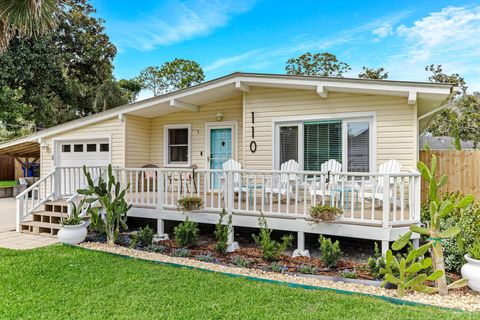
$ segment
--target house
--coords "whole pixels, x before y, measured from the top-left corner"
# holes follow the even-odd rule
[[[189,215],[190,219],[202,223],[217,223],[219,211],[224,208],[233,215],[233,226],[257,227],[259,212],[263,212],[270,228],[298,233],[298,252],[303,253],[303,233],[312,233],[378,240],[386,252],[388,244],[406,231],[409,225],[420,221],[420,176],[415,170],[418,157],[418,134],[427,122],[458,90],[453,85],[412,82],[244,73],[235,73],[201,84],[113,109],[38,132],[26,137],[0,145],[0,153],[24,157],[37,155],[40,159],[42,179],[18,198],[18,231],[55,232],[49,225],[28,221],[30,215],[46,206],[54,211],[64,211],[63,206],[56,209],[54,200],[73,201],[76,191],[85,181],[80,167],[85,165],[97,176],[110,162],[115,168],[115,173],[125,186],[130,184],[126,198],[134,205],[130,215],[158,219],[158,233],[163,233],[163,221],[168,220],[184,220],[185,216],[176,209],[177,200],[185,195],[196,194],[204,199],[206,205],[200,212]],[[341,208],[344,214],[336,221],[313,222],[308,214],[310,206],[328,203]],[[401,172],[379,171],[379,166],[393,159],[401,166]],[[340,171],[321,170],[321,164],[333,159],[342,164]],[[241,166],[241,170],[223,170],[223,162],[234,158]],[[288,163],[299,164],[291,168],[283,165]]]

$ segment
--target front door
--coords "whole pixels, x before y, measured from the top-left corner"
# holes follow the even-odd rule
[[[222,169],[223,163],[232,158],[232,145],[233,141],[232,136],[232,128],[210,128],[210,148],[209,163],[210,169]],[[218,173],[212,173],[210,179],[210,189],[218,189],[220,182],[220,177]]]

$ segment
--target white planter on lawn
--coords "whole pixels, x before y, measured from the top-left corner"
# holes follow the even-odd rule
[[[77,245],[85,240],[85,239],[87,235],[87,231],[85,223],[85,221],[83,221],[78,225],[63,225],[61,228],[58,233],[58,238],[60,242],[73,245]]]
[[[468,279],[468,287],[475,291],[480,292],[480,260],[478,260],[471,258],[468,254],[464,256],[467,261],[468,262],[466,264],[462,266],[461,270],[461,274],[463,278]]]

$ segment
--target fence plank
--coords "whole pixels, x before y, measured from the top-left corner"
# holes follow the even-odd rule
[[[431,150],[427,151],[423,150],[420,153],[420,160],[427,164],[428,168],[430,165],[432,155],[436,155],[437,159],[437,178],[445,174],[448,175],[448,182],[442,191],[454,192],[459,191],[464,194],[473,194],[476,200],[480,200],[480,150],[463,150],[459,151],[455,150]],[[428,186],[422,178],[422,201],[426,200],[428,196]]]
[[[8,180],[10,181],[15,180],[15,170],[14,159],[13,157],[5,156],[0,156],[0,181],[4,181]]]

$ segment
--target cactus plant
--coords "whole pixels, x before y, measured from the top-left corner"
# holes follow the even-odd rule
[[[433,268],[435,272],[440,272],[443,274],[437,279],[435,279],[439,294],[444,295],[448,294],[449,289],[461,287],[466,285],[466,280],[462,279],[447,286],[443,254],[442,240],[458,236],[461,230],[458,226],[453,226],[446,230],[441,230],[441,220],[447,217],[454,209],[463,208],[471,204],[474,200],[473,195],[468,195],[459,200],[454,203],[448,199],[442,199],[439,194],[438,190],[446,184],[448,178],[445,174],[439,179],[436,178],[437,159],[432,155],[431,168],[428,168],[424,163],[420,161],[417,166],[423,178],[429,185],[429,190],[428,197],[430,221],[426,227],[415,225],[410,225],[410,231],[405,234],[392,245],[393,250],[400,250],[407,244],[413,232],[429,237],[429,241],[426,245],[430,250],[433,263]]]
[[[121,225],[125,229],[127,229],[126,221],[128,211],[131,209],[132,205],[128,205],[124,198],[129,185],[123,190],[121,188],[120,182],[117,182],[113,174],[112,166],[110,164],[107,171],[108,177],[108,181],[105,181],[102,176],[99,177],[96,186],[90,174],[87,170],[86,166],[83,167],[84,174],[88,183],[88,189],[80,189],[76,192],[91,199],[86,201],[89,202],[93,200],[97,200],[105,211],[105,230],[108,244],[113,245],[119,234]]]

